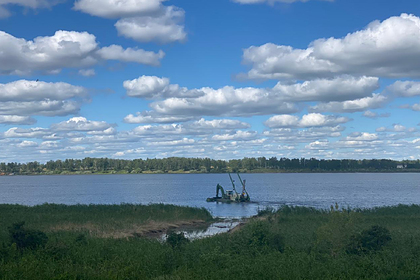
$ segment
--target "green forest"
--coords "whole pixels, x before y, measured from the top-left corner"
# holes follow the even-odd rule
[[[88,158],[81,159],[52,160],[45,163],[41,163],[36,161],[25,163],[0,163],[0,174],[4,175],[17,174],[15,175],[56,174],[110,174],[117,173],[121,174],[158,173],[214,173],[237,172],[260,172],[264,173],[269,172],[416,172],[420,171],[420,160],[413,160],[397,161],[386,159],[355,160],[347,159],[338,160],[334,159],[329,160],[312,158],[308,159],[302,158],[279,158],[274,157],[268,158],[263,157],[236,159],[226,161],[207,158],[195,158],[173,157],[161,159],[137,159],[131,160],[100,158]]]

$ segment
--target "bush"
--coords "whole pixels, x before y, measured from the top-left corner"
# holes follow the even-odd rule
[[[261,249],[263,247],[271,248],[281,252],[285,251],[284,250],[284,238],[276,231],[272,228],[268,222],[264,221],[259,221],[249,225],[249,235],[250,236],[246,237],[247,233],[244,237],[247,238],[248,247],[253,248],[257,248]]]
[[[81,245],[86,245],[88,244],[87,239],[85,235],[86,234],[79,234],[75,239],[76,244]]]
[[[0,264],[1,262],[1,261],[6,259],[8,256],[9,251],[5,244],[3,242],[2,245],[0,247]]]
[[[316,241],[316,247],[320,253],[326,253],[334,257],[336,257],[345,252],[348,244],[351,237],[357,233],[357,226],[360,222],[360,214],[349,210],[339,210],[337,204],[335,207],[331,206],[331,210],[328,216],[328,220],[326,223],[319,227],[316,233],[317,238]]]
[[[262,216],[267,216],[272,214],[275,213],[275,209],[272,207],[267,207],[263,209],[258,209],[258,211],[257,216],[261,217]]]
[[[177,233],[173,231],[172,231],[167,234],[167,236],[166,243],[170,245],[173,248],[179,248],[189,242],[189,239],[185,237],[184,233],[183,232]]]
[[[266,246],[268,246],[269,240],[268,241],[269,235],[269,225],[265,222],[260,221],[250,225],[251,232],[250,236],[248,240],[248,246],[256,248]]]
[[[351,241],[348,246],[347,252],[351,254],[357,254],[366,253],[372,251],[378,251],[390,241],[392,240],[389,230],[387,228],[376,225],[370,228],[370,229],[362,231],[362,232],[356,235],[352,236]]]
[[[45,248],[44,252],[53,259],[58,260],[59,260],[67,256],[70,250],[70,247],[66,244],[63,242],[57,240],[54,242],[49,242]]]
[[[17,248],[21,250],[24,249],[35,249],[38,247],[44,247],[49,239],[44,232],[36,230],[26,229],[24,227],[25,222],[18,222],[20,223],[15,223],[10,227],[8,228],[9,232],[9,237],[12,244],[16,244]]]

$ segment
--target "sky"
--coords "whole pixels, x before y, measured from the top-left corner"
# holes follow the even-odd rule
[[[0,162],[45,161],[70,158],[101,157],[125,159],[179,157],[207,157],[224,160],[247,157],[273,157],[335,159],[419,159],[420,154],[420,6],[417,0],[215,0],[209,1],[157,0],[0,0]]]

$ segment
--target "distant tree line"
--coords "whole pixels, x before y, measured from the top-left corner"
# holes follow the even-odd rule
[[[329,160],[312,158],[308,159],[302,158],[278,158],[274,157],[268,158],[263,157],[236,159],[226,161],[207,158],[193,158],[172,157],[161,159],[137,159],[131,160],[100,158],[71,159],[51,161],[44,163],[40,163],[36,161],[25,163],[0,163],[0,175],[19,174],[62,174],[111,173],[145,173],[154,172],[158,173],[177,172],[182,173],[186,172],[209,173],[240,172],[375,172],[382,171],[386,172],[405,171],[420,171],[420,160],[413,160],[397,161],[386,159],[355,160],[347,159],[339,160],[333,159]]]

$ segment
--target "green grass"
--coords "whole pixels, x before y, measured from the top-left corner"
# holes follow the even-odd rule
[[[172,205],[157,204],[147,205],[124,204],[118,205],[71,205],[45,204],[33,207],[18,205],[3,205],[0,205],[0,240],[4,240],[7,236],[7,227],[16,222],[25,221],[25,225],[29,228],[33,228],[47,232],[72,229],[79,229],[79,231],[102,233],[122,232],[131,230],[134,231],[136,227],[140,227],[147,224],[156,223],[174,223],[180,221],[186,221],[201,220],[207,222],[213,220],[211,214],[204,208],[183,207]]]
[[[211,219],[206,210],[164,205],[77,206],[47,205],[28,207],[9,205],[0,205],[0,244],[5,243],[0,249],[0,279],[419,279],[420,271],[420,206],[400,206],[369,209],[341,210],[337,209],[323,210],[301,207],[284,207],[277,211],[261,211],[260,215],[233,233],[222,234],[209,238],[187,242],[175,247],[152,239],[133,237],[120,239],[95,237],[86,233],[81,236],[80,232],[66,231],[48,231],[51,226],[64,220],[79,223],[94,221],[99,224],[117,223],[120,219],[125,220],[122,225],[140,221],[146,223],[151,220],[171,221],[176,218]],[[27,228],[46,231],[49,241],[45,247],[32,250],[19,250],[9,242],[7,227],[18,220],[25,220]],[[359,254],[349,253],[348,246],[354,235],[358,236],[375,225],[388,229],[392,240],[379,250],[364,251]]]

